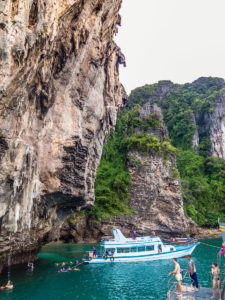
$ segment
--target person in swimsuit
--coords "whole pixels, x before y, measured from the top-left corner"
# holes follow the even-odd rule
[[[12,281],[9,280],[6,286],[4,287],[7,289],[13,289],[13,285]]]
[[[96,257],[97,249],[95,246],[93,249],[93,257]]]
[[[212,272],[213,280],[213,294],[211,298],[213,299],[215,296],[216,285],[218,286],[219,296],[219,300],[222,300],[221,286],[220,271],[219,267],[218,267],[217,263],[213,262],[212,265],[211,274]]]
[[[175,276],[176,282],[177,280],[177,287],[179,292],[178,296],[182,297],[182,278],[181,271],[179,263],[178,263],[176,258],[173,258],[174,267],[174,271],[170,272],[169,275],[174,274]]]
[[[220,255],[225,254],[225,240],[222,244],[223,248],[223,250],[220,254]]]

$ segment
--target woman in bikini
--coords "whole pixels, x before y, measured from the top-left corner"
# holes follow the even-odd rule
[[[213,294],[211,298],[213,299],[215,296],[216,285],[217,287],[218,285],[219,296],[219,300],[222,300],[221,287],[220,270],[217,264],[218,263],[213,262],[212,265],[211,274],[212,272],[213,280]]]

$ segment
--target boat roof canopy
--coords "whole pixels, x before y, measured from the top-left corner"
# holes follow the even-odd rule
[[[137,237],[134,239],[130,238],[126,238],[119,229],[117,229],[113,228],[112,230],[114,237],[114,239],[104,240],[101,242],[101,246],[103,246],[106,248],[123,248],[136,247],[140,247],[147,246],[155,244],[162,243],[161,239],[159,237],[155,236],[151,236]]]
[[[117,229],[113,228],[112,230],[112,234],[113,232],[115,242],[119,243],[123,243],[127,241],[125,240],[127,240],[119,229]]]

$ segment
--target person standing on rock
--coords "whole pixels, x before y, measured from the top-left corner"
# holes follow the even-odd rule
[[[192,286],[197,290],[198,290],[198,282],[196,270],[195,264],[193,260],[192,260],[190,255],[188,256],[187,257],[188,261],[189,261],[188,265],[188,269],[187,272],[190,273],[190,277],[192,282]]]
[[[182,278],[181,271],[179,263],[178,263],[176,258],[173,258],[174,267],[174,271],[170,272],[169,275],[174,274],[175,276],[175,278],[177,282],[177,287],[179,292],[178,296],[182,297]]]

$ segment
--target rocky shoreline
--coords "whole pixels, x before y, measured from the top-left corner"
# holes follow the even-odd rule
[[[29,261],[34,261],[38,259],[37,255],[41,247],[40,245],[40,247],[36,249],[32,249],[31,251],[27,251],[14,254],[12,252],[12,265],[26,263]],[[78,244],[89,243],[99,243],[101,239],[102,235],[95,235],[94,237],[86,236],[86,238],[82,239],[76,239],[76,237],[70,239],[66,239],[63,241],[61,235],[61,240],[58,236],[54,241],[50,242],[50,244],[60,244],[67,243],[69,242]],[[194,237],[198,239],[212,239],[219,238],[221,237],[221,233],[219,229],[215,228],[204,228],[198,227],[197,230],[196,234],[194,234]],[[8,267],[8,260],[6,257],[4,264],[0,264],[0,274],[4,268]],[[164,233],[163,237],[169,237],[171,236],[167,234],[165,235]],[[125,235],[129,235],[128,230]],[[157,230],[156,233],[157,235]]]

